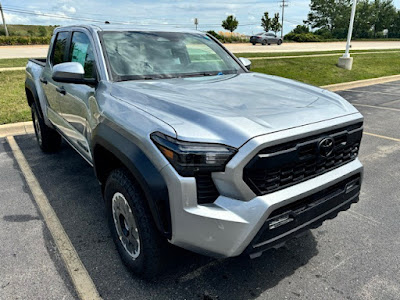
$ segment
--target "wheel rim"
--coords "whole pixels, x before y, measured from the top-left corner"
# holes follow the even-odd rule
[[[140,240],[137,225],[131,209],[126,199],[123,194],[118,192],[113,195],[112,202],[112,209],[114,224],[116,230],[120,241],[126,252],[135,260],[140,254]]]
[[[40,145],[42,145],[42,139],[41,130],[38,118],[35,111],[34,113],[33,111],[33,119],[35,120],[33,120],[35,132],[37,139]]]

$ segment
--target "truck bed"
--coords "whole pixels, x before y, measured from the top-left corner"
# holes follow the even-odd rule
[[[47,59],[45,58],[33,58],[29,59],[29,61],[33,61],[32,62],[37,64],[43,67],[45,67]]]

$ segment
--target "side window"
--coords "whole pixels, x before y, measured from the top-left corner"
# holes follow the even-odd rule
[[[95,60],[92,46],[89,39],[87,35],[81,32],[74,32],[72,38],[69,56],[69,62],[77,62],[81,64],[84,68],[85,72],[85,78],[95,78]]]
[[[59,32],[55,40],[54,48],[51,60],[51,62],[53,66],[61,63],[66,62],[65,59],[66,43],[67,45],[68,32]]]

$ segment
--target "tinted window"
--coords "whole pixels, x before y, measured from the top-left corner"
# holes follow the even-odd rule
[[[59,32],[57,35],[54,46],[53,56],[51,61],[53,65],[57,65],[57,64],[65,62],[65,53],[68,35],[68,32]]]
[[[92,46],[88,37],[86,34],[79,32],[74,32],[72,38],[71,42],[71,46],[69,56],[69,62],[78,62],[84,67],[85,73],[85,78],[94,78],[95,74],[94,73],[94,69],[95,61]]]

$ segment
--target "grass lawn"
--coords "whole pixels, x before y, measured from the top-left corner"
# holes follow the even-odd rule
[[[314,54],[334,54],[343,55],[344,51],[345,50],[339,51],[341,50],[334,50],[330,51],[326,51],[304,52],[281,52],[265,53],[261,52],[253,53],[234,53],[236,57],[243,57],[247,58],[260,57],[267,57],[288,56],[313,55]],[[377,50],[351,50],[350,53],[358,53],[379,52],[400,51],[400,49],[379,49]]]
[[[265,59],[255,60],[252,63],[252,71],[257,72],[280,76],[293,79],[318,86],[351,81],[373,78],[384,76],[400,74],[400,52],[395,53],[384,53],[365,55],[354,55],[353,70],[349,71],[336,67],[338,56],[320,57],[305,57],[289,59],[283,59],[269,60]],[[24,89],[25,71],[7,71],[5,72],[0,72],[0,124],[27,121],[31,119],[30,114],[30,110],[26,102]],[[0,60],[0,65],[4,64],[4,60]]]
[[[25,67],[27,63],[28,59],[26,58],[17,58],[13,59],[0,59],[0,68],[15,67]]]
[[[31,120],[30,109],[27,103],[25,95],[25,71],[8,71],[6,72],[0,72],[0,124],[4,124],[18,122],[27,121]]]
[[[380,54],[375,54],[354,56],[353,67],[351,71],[346,70],[336,67],[338,57],[321,57],[299,58],[288,59],[266,60],[254,60],[252,63],[252,71],[257,72],[280,76],[293,79],[318,86],[359,80],[400,74],[400,53],[384,53]]]

